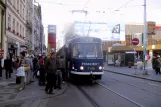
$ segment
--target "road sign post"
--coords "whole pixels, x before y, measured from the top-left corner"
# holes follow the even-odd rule
[[[139,43],[139,39],[138,38],[134,38],[132,39],[132,43],[134,50],[134,65],[136,63],[136,59],[135,56],[136,50],[135,49],[136,47]]]
[[[146,0],[144,0],[144,29],[143,42],[143,48],[144,48],[143,53],[144,55],[143,56],[144,60],[143,58],[144,64],[144,70],[143,74],[146,75],[148,74],[146,68],[146,64],[145,66],[146,62],[145,57],[146,57],[147,51],[146,46],[147,48],[147,37],[146,39],[147,31],[147,16],[146,12],[147,14],[146,9],[147,5],[146,4]]]

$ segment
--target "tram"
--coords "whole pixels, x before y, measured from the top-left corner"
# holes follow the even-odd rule
[[[95,80],[99,80],[101,79],[104,72],[103,71],[103,63],[102,46],[102,41],[100,38],[90,37],[76,37],[71,40],[65,45],[57,52],[57,55],[62,56],[62,55],[65,56],[65,61],[67,76],[68,79],[73,79],[80,78],[84,79],[85,78]]]

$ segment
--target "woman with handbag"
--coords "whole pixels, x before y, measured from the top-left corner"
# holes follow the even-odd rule
[[[18,69],[17,70],[17,74],[16,75],[21,78],[21,82],[19,87],[18,90],[20,90],[20,91],[24,89],[25,87],[25,76],[26,78],[25,72],[30,70],[30,65],[28,64],[26,59],[25,58],[25,53],[23,52],[21,52],[21,58]]]
[[[17,71],[17,77],[18,75],[21,79],[21,82],[19,87],[18,90],[20,91],[24,89],[25,88],[25,84],[24,80],[25,76],[25,72],[29,71],[30,70],[30,66],[27,66],[25,67],[22,66],[18,68]]]

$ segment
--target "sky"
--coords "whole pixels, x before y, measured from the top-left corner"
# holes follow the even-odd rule
[[[143,23],[144,15],[144,0],[37,0],[35,1],[39,2],[42,8],[42,14],[45,33],[46,35],[47,31],[47,28],[48,24],[53,24],[59,26],[64,24],[65,23],[70,22],[72,18],[77,19],[83,19],[85,18],[84,14],[76,13],[73,15],[71,15],[70,11],[73,10],[81,10],[83,9],[88,11],[89,13],[86,18],[87,20],[102,21],[106,21],[106,22],[122,20],[126,23],[131,23],[129,22],[138,23]],[[161,0],[146,0],[147,4],[147,21],[155,21],[157,24],[161,24]]]

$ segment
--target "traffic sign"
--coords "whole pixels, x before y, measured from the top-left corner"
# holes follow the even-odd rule
[[[0,54],[4,54],[4,50],[0,50]]]
[[[132,45],[136,45],[135,46],[139,44],[139,39],[137,38],[133,38],[132,41]]]

